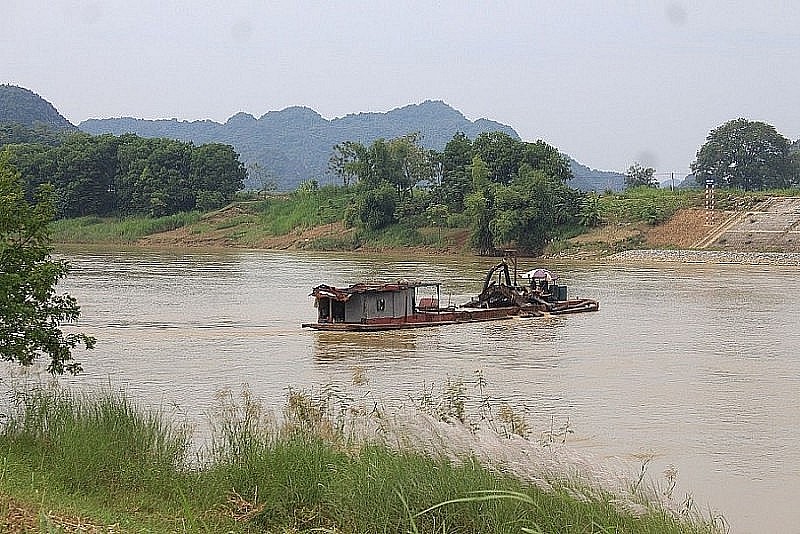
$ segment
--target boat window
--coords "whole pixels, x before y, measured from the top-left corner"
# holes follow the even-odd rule
[[[377,311],[384,311],[385,309],[385,300],[383,299],[378,299],[377,302]]]

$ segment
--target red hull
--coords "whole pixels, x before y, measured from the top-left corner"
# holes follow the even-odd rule
[[[333,331],[377,331],[421,328],[466,323],[505,320],[517,317],[529,317],[547,315],[556,315],[596,311],[600,308],[597,301],[587,299],[560,302],[549,311],[537,306],[463,309],[420,312],[403,317],[395,318],[373,318],[360,323],[334,322],[304,323],[302,327],[318,330]]]
[[[495,308],[468,310],[463,309],[425,312],[420,312],[403,317],[395,318],[376,318],[358,323],[336,322],[306,323],[301,327],[319,330],[334,331],[375,331],[420,328],[474,322],[480,322],[510,319],[520,315],[520,307],[505,307],[503,308]]]

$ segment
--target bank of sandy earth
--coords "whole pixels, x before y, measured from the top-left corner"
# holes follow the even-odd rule
[[[190,226],[146,236],[137,240],[136,244],[143,247],[216,248],[240,248],[274,250],[307,250],[318,240],[346,241],[348,237],[356,232],[356,228],[349,228],[341,221],[308,228],[298,228],[284,235],[272,236],[262,236],[250,241],[244,241],[232,236],[240,230],[223,223],[245,213],[241,208],[231,207],[214,213],[203,219],[203,223],[210,226],[217,225],[221,227],[197,232]],[[446,254],[463,255],[468,253],[469,230],[465,229],[446,229],[446,238],[448,245],[441,248],[435,248],[422,246],[393,248],[380,248],[365,246],[357,250],[363,252],[380,252],[406,254],[410,252],[421,255],[430,254]]]
[[[781,265],[800,266],[800,253],[703,249],[701,244],[707,237],[723,230],[727,223],[741,213],[733,212],[721,212],[710,222],[706,210],[697,208],[679,210],[672,218],[662,224],[652,227],[645,224],[628,224],[606,225],[570,240],[574,248],[553,256],[563,259],[577,259],[600,260],[610,262],[655,263],[687,263]],[[626,242],[638,242],[637,248],[624,250]]]
[[[355,232],[354,228],[348,228],[341,222],[300,229],[278,236],[263,236],[252,242],[244,243],[231,235],[238,231],[225,222],[246,214],[240,207],[232,206],[206,216],[202,221],[205,225],[219,227],[198,232],[191,226],[179,228],[142,238],[136,243],[143,246],[166,247],[206,247],[210,248],[239,247],[278,250],[291,250],[306,249],[314,240],[327,238],[340,240]],[[571,251],[570,255],[594,257],[604,256],[627,240],[642,239],[653,248],[687,248],[706,235],[710,228],[702,226],[705,216],[703,210],[687,209],[681,211],[664,224],[653,227],[645,225],[622,224],[606,225],[570,240]],[[447,246],[442,249],[416,247],[420,253],[443,253],[462,254],[469,253],[469,231],[465,229],[446,229]]]
[[[705,209],[691,208],[680,210],[666,222],[655,226],[626,223],[606,225],[571,239],[565,252],[544,255],[550,259],[628,262],[731,263],[752,264],[800,265],[800,253],[700,250],[693,248],[709,235],[720,229],[735,213],[720,213],[710,225]],[[186,227],[141,238],[137,243],[143,246],[164,247],[247,248],[274,250],[303,250],[319,238],[342,239],[356,230],[338,222],[305,229],[299,229],[282,236],[267,236],[250,243],[243,243],[232,237],[230,227],[198,233]],[[449,245],[443,248],[418,247],[394,249],[379,249],[364,247],[359,251],[427,255],[468,255],[468,230],[449,230]],[[227,208],[215,214],[204,222],[213,223],[238,215]],[[637,248],[625,250],[633,242]]]

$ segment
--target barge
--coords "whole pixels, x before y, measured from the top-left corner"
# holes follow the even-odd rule
[[[534,317],[595,311],[599,310],[599,302],[592,299],[568,299],[566,286],[557,284],[557,276],[546,269],[535,269],[524,274],[528,284],[517,286],[516,263],[512,280],[508,262],[504,260],[487,272],[482,293],[460,306],[440,306],[440,283],[412,281],[358,283],[343,289],[323,284],[313,288],[311,294],[318,313],[317,322],[301,324],[305,328],[330,331],[375,331],[407,329],[476,322],[505,320],[522,317]]]

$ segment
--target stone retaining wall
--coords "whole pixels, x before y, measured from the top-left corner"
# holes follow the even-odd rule
[[[745,252],[698,250],[628,250],[607,257],[611,261],[645,263],[652,262],[692,263],[732,264],[775,265],[800,266],[800,253],[784,252]]]

